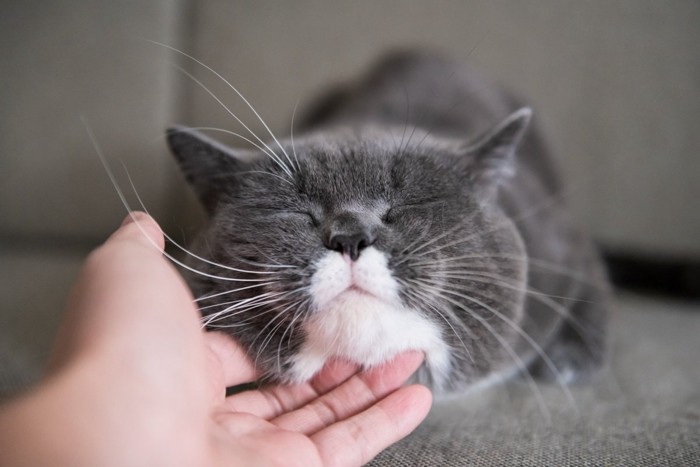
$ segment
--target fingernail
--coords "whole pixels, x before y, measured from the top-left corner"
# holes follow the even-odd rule
[[[132,223],[137,222],[144,220],[148,217],[148,215],[142,212],[138,211],[133,211],[128,214],[124,219],[121,224],[121,228]]]

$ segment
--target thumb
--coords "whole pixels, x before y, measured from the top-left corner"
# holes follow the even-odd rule
[[[129,215],[122,225],[104,244],[89,255],[71,295],[63,324],[59,334],[51,367],[58,365],[78,354],[93,353],[98,349],[149,353],[158,345],[189,342],[199,339],[200,329],[196,311],[190,292],[181,277],[162,255],[164,242],[162,233],[156,222],[146,214],[137,212]]]
[[[133,211],[128,214],[123,221],[119,229],[112,234],[107,241],[107,243],[125,240],[126,241],[132,241],[153,247],[158,251],[162,252],[164,249],[164,237],[159,225],[155,221],[152,217],[145,213],[137,211]]]

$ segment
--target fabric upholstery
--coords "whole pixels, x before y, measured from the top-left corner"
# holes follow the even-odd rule
[[[192,1],[30,0],[6,3],[0,16],[0,315],[0,398],[27,387],[40,376],[69,288],[87,251],[118,225],[124,213],[81,120],[83,115],[118,175],[123,188],[130,191],[119,162],[126,164],[144,201],[170,233],[188,239],[200,221],[200,214],[164,146],[163,131],[172,122],[237,130],[230,115],[202,89],[171,65],[181,65],[199,78],[264,139],[265,129],[227,87],[202,68],[147,40],[164,42],[191,53],[229,79],[255,106],[278,136],[288,136],[294,105],[339,80],[354,76],[386,49],[418,45],[438,48],[476,65],[529,101],[571,183],[567,196],[575,213],[596,236],[612,245],[680,255],[700,255],[699,159],[700,83],[700,2],[640,0],[569,2],[554,0],[485,2],[455,0],[358,2],[227,0]],[[579,414],[558,386],[540,387],[551,421],[544,415],[530,386],[520,380],[482,393],[436,405],[429,419],[410,437],[383,452],[372,464],[377,466],[452,465],[628,465],[699,465],[700,306],[623,296],[613,323],[614,353],[610,366],[594,384],[570,389]]]
[[[628,295],[618,299],[613,328],[613,356],[607,368],[591,383],[570,388],[572,400],[557,385],[540,385],[539,390],[549,414],[541,408],[531,387],[523,380],[512,381],[504,386],[485,390],[481,393],[436,403],[428,419],[410,436],[379,455],[370,465],[377,466],[490,466],[511,465],[594,466],[605,465],[644,466],[687,466],[700,464],[700,366],[696,363],[700,352],[700,305],[648,300]]]

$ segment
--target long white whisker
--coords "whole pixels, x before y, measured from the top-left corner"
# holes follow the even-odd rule
[[[498,285],[509,289],[526,293],[534,297],[542,297],[546,299],[557,299],[575,302],[580,302],[591,303],[590,301],[563,296],[543,293],[538,291],[530,286],[526,287],[519,286],[516,282],[510,281],[505,277],[499,275],[480,272],[466,271],[461,272],[441,272],[441,277],[456,279],[462,279],[480,283]],[[560,308],[565,309],[565,307],[559,305]]]
[[[294,107],[291,119],[290,131],[290,135],[293,155],[296,163],[297,171],[300,167],[295,147],[294,140],[294,123],[298,105],[300,100],[298,99]]]
[[[135,216],[108,163],[92,131],[85,120],[82,119],[89,137],[100,160],[122,203],[126,209],[133,222],[151,244],[160,252],[160,247],[150,237]],[[218,280],[240,282],[240,279],[213,275],[195,269],[178,260],[163,250],[162,255],[175,264],[196,274]]]
[[[182,51],[168,45],[151,40],[150,42],[163,47],[180,54],[195,62],[209,71],[220,79],[237,94],[255,115],[265,128],[291,164],[292,162],[288,155],[266,123],[248,100],[227,80],[220,74],[210,67],[194,57]]]
[[[584,341],[593,348],[601,349],[599,344],[595,343],[586,332],[585,327],[580,320],[570,313],[566,307],[556,302],[553,298],[568,300],[572,300],[580,302],[593,303],[589,301],[573,299],[564,297],[546,294],[530,288],[524,288],[515,286],[501,280],[480,279],[472,276],[464,277],[467,281],[490,284],[494,284],[501,287],[523,292],[535,300],[536,300],[559,315],[566,321],[571,324],[573,328]],[[479,291],[469,290],[470,293],[475,293],[484,296]]]
[[[208,314],[202,317],[202,321],[205,325],[222,317],[234,316],[233,311],[247,309],[258,306],[263,303],[267,303],[271,300],[275,300],[275,298],[278,294],[271,292],[267,292],[262,294],[247,298],[231,301],[222,302],[212,305],[205,306],[200,308],[200,311],[214,307],[219,307],[224,306],[225,308],[217,312]]]
[[[404,253],[410,250],[414,245],[418,244],[425,239],[427,233],[424,229],[424,231],[420,232],[416,239],[415,239],[404,248],[403,247],[402,253]],[[398,264],[400,264],[404,262],[409,259],[410,259],[410,252],[405,258],[398,262]]]
[[[269,156],[269,154],[266,149],[259,144],[252,140],[236,132],[220,128],[214,127],[190,127],[183,129],[173,129],[169,131],[175,133],[185,133],[189,130],[209,131],[213,131],[220,132],[232,135],[237,137],[243,140]]]
[[[266,309],[251,316],[249,316],[241,321],[237,321],[233,323],[223,324],[214,324],[220,321],[231,318],[236,316],[268,305],[272,305],[281,301],[282,300],[271,300],[266,302],[256,303],[252,303],[236,310],[225,310],[228,312],[202,323],[202,327],[215,328],[230,328],[243,327],[249,325],[252,321],[258,317],[268,313],[271,309]]]
[[[524,362],[517,354],[510,344],[501,336],[495,330],[488,322],[487,320],[465,306],[465,305],[447,297],[442,292],[445,289],[434,287],[428,284],[422,284],[422,281],[415,281],[416,285],[423,286],[427,286],[437,296],[459,308],[466,312],[480,323],[490,333],[496,338],[518,367],[523,374],[532,389],[540,409],[549,423],[551,423],[551,414],[545,402],[542,394],[534,379],[528,370]]]
[[[277,274],[276,272],[268,271],[254,271],[235,268],[218,263],[212,261],[199,256],[186,249],[173,239],[167,233],[163,232],[164,237],[173,245],[190,256],[198,260],[213,266],[227,270],[243,273],[250,274],[266,275]],[[129,172],[126,166],[122,163],[125,172],[133,192],[137,199],[142,209],[148,214],[150,214],[137,191]],[[251,282],[267,280],[270,279],[236,279],[241,282]]]
[[[293,179],[293,174],[281,158],[277,156],[275,152],[260,138],[233,112],[208,88],[199,80],[186,70],[177,65],[173,65],[174,67],[187,76],[204,90],[226,110],[235,120],[264,146],[268,150],[264,152],[273,160],[274,160],[281,169],[285,171],[289,177]]]
[[[225,303],[233,303],[233,304],[224,309],[212,314],[205,316],[203,319],[204,324],[208,325],[213,322],[229,318],[251,309],[269,305],[282,301],[287,296],[291,295],[294,292],[268,292],[268,293],[245,299],[239,301],[227,302]]]
[[[199,309],[200,311],[221,306],[235,304],[243,303],[250,300],[254,299],[258,299],[266,296],[273,293],[271,292],[267,292],[265,293],[251,298],[228,301],[219,302],[210,305],[200,306]],[[249,289],[258,287],[262,287],[276,283],[274,282],[269,282],[267,283],[257,284],[250,286],[229,290],[205,298],[209,299],[226,294],[238,292]],[[202,299],[198,299],[194,301],[197,302]]]
[[[310,301],[307,297],[301,301],[297,307],[297,310],[294,317],[290,323],[289,329],[290,337],[294,332],[295,328],[297,319],[305,314],[310,305]],[[287,350],[291,352],[291,336],[287,343]]]
[[[254,171],[250,170],[252,171],[238,172],[239,176],[240,175],[248,173],[256,173],[268,175],[276,178],[287,184],[292,185],[290,186],[296,187],[296,185],[292,182],[287,179],[283,178],[283,177],[270,172],[264,171]]]
[[[573,407],[578,411],[577,405],[562,376],[552,361],[539,344],[536,343],[533,338],[512,320],[499,311],[478,299],[445,287],[443,284],[427,279],[421,281],[428,284],[439,285],[443,292],[468,301],[477,305],[488,311],[500,319],[510,327],[523,338],[542,359],[554,374],[557,381],[560,386]]]
[[[602,287],[606,285],[592,280],[579,271],[571,268],[567,268],[559,264],[523,255],[496,254],[471,254],[441,258],[439,261],[435,260],[418,260],[410,262],[414,266],[429,266],[438,265],[442,268],[449,267],[449,263],[470,259],[501,259],[526,263],[529,267],[533,267],[565,276],[569,277],[582,283],[596,287]],[[462,265],[458,264],[451,267],[458,268],[465,267]],[[506,265],[500,264],[501,267]],[[467,265],[470,263],[462,263]]]
[[[271,319],[267,323],[260,331],[253,340],[253,344],[262,336],[267,328],[279,318],[283,317],[286,312],[291,308],[295,306],[299,302],[294,302],[284,308]],[[256,368],[259,359],[268,342],[272,339],[275,331],[284,321],[282,320],[277,324],[273,327],[264,339],[259,348],[254,361]],[[270,310],[276,310],[282,307],[282,305]]]
[[[529,287],[521,287],[516,283],[508,281],[496,275],[475,273],[451,274],[442,274],[442,277],[449,279],[458,279],[465,280],[469,282],[492,285],[524,293],[539,301],[549,307],[563,318],[568,320],[575,321],[575,318],[571,316],[567,308],[552,300],[552,298],[571,300],[575,300],[567,297],[547,294],[537,291]]]
[[[472,217],[466,217],[461,220],[454,226],[429,240],[415,248],[412,251],[408,252],[406,257],[399,262],[399,264],[408,260],[412,258],[422,257],[431,252],[437,251],[445,247],[443,245],[436,250],[430,250],[429,252],[425,252],[418,255],[417,253],[421,250],[449,235],[463,226]],[[468,239],[473,238],[471,235]]]
[[[206,327],[219,329],[234,328],[246,326],[250,324],[253,320],[261,316],[269,313],[279,308],[278,306],[274,308],[269,308],[262,311],[241,321],[233,323],[227,324],[214,324],[210,323],[206,324]],[[219,321],[228,317],[237,315],[244,312],[249,311],[263,306],[266,304],[262,304],[258,305],[252,305],[244,309],[238,310],[230,315],[224,316],[214,321]],[[278,300],[276,301],[271,301],[272,304],[277,303],[282,300]]]
[[[297,309],[294,313],[292,320],[286,328],[281,337],[278,345],[277,356],[277,363],[280,374],[282,371],[281,359],[282,349],[282,344],[288,332],[289,336],[287,348],[289,350],[293,334],[294,334],[294,325],[297,320],[304,314],[304,310],[301,305],[307,300],[300,300],[296,305]]]
[[[474,359],[470,351],[462,339],[453,326],[449,319],[432,304],[430,298],[422,292],[418,290],[414,290],[403,281],[398,282],[403,285],[406,292],[407,293],[415,298],[421,299],[420,301],[429,307],[448,325],[461,344],[471,361],[474,362]],[[465,331],[474,342],[476,338],[471,330],[463,323],[458,320],[450,310],[444,310],[452,317],[455,322],[459,324],[461,328],[465,330]]]
[[[529,209],[519,213],[516,217],[505,219],[488,230],[481,232],[476,232],[473,234],[453,242],[445,244],[416,256],[423,256],[427,254],[433,253],[445,248],[469,241],[477,236],[484,236],[498,231],[510,225],[517,224],[527,218],[543,210],[555,205],[560,202],[561,193],[559,193],[546,198],[539,203],[529,207]],[[449,230],[452,231],[461,225],[461,221],[454,228]],[[438,237],[444,237],[444,233]],[[417,253],[415,249],[412,253]]]

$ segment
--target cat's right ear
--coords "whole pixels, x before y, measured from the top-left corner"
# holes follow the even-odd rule
[[[463,159],[465,177],[472,182],[472,186],[483,193],[492,194],[500,182],[514,175],[515,165],[514,154],[526,131],[532,116],[531,108],[524,107],[514,112],[494,128],[483,135],[466,150],[468,156]]]
[[[169,148],[177,160],[183,173],[207,211],[211,214],[214,210],[222,193],[226,192],[232,185],[236,173],[240,171],[242,163],[234,150],[194,129],[182,126],[175,126],[167,130],[167,140]]]

